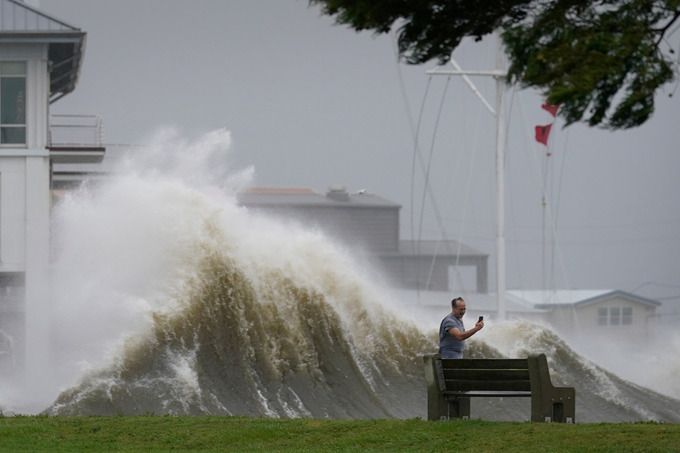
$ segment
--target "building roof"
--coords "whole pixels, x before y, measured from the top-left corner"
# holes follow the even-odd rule
[[[282,207],[286,208],[297,207],[313,207],[326,206],[335,208],[344,206],[353,207],[390,208],[399,210],[401,206],[376,195],[363,190],[351,193],[347,192],[343,186],[332,186],[325,195],[316,192],[311,189],[301,188],[255,188],[239,194],[238,199],[241,204],[253,207]]]
[[[55,101],[74,90],[78,78],[85,47],[85,32],[60,20],[46,14],[30,6],[19,0],[0,0],[0,44],[11,43],[48,43],[48,51],[50,78],[50,103]]]
[[[537,308],[544,309],[548,309],[560,306],[581,306],[586,305],[615,297],[620,297],[632,300],[646,305],[657,306],[661,305],[660,302],[620,290],[603,289],[605,290],[552,290],[548,291],[536,290],[515,290],[507,291],[508,298],[518,303]]]
[[[444,313],[451,310],[451,300],[455,297],[461,296],[466,300],[470,313],[496,313],[498,309],[497,293],[453,293],[450,291],[419,291],[408,289],[393,289],[390,294],[394,294],[398,302],[425,307],[436,308]],[[506,311],[515,315],[540,314],[547,312],[548,310],[522,304],[508,298],[506,301]]]
[[[612,297],[619,296],[655,306],[661,303],[637,296],[633,294],[618,290],[568,290],[546,291],[537,290],[521,291],[515,290],[506,292],[506,312],[512,317],[537,319],[549,312],[557,306],[586,304]],[[455,297],[462,296],[466,300],[468,308],[468,321],[480,314],[495,314],[498,310],[497,293],[453,293],[449,291],[419,291],[407,289],[391,289],[390,293],[393,301],[396,305],[410,312],[413,317],[428,313],[433,323],[450,311],[451,300]],[[571,302],[550,304],[538,303],[540,294],[554,296],[554,300],[567,301]],[[526,297],[518,297],[519,293]]]
[[[473,248],[454,240],[400,240],[399,245],[399,254],[403,256],[437,256],[441,257],[450,256],[483,256],[488,257],[488,254],[485,254]]]

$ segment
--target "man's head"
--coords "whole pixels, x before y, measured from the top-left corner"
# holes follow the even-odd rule
[[[462,297],[458,297],[453,299],[451,303],[452,305],[452,313],[458,318],[462,318],[464,315],[466,311],[466,304]]]

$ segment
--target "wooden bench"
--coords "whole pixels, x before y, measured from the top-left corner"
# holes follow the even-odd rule
[[[545,354],[541,354],[522,359],[441,359],[440,354],[429,354],[424,356],[428,404],[428,420],[436,420],[452,418],[468,418],[470,414],[470,397],[531,397],[531,421],[575,423],[575,389],[571,387],[556,387],[552,384]]]

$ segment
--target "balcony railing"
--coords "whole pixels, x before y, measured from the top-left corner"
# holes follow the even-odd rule
[[[50,116],[50,128],[49,147],[70,147],[101,148],[103,141],[103,121],[98,115],[76,115],[56,114]]]
[[[103,158],[105,150],[103,143],[103,121],[98,115],[78,115],[56,114],[50,116],[50,125],[48,141],[48,147],[53,163],[99,163]]]

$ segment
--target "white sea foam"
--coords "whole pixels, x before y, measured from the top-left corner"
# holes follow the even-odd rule
[[[304,404],[297,394],[292,389],[288,388],[284,390],[280,389],[278,393],[278,401],[288,418],[312,417],[312,414],[305,408]],[[282,393],[286,393],[289,397],[285,399]],[[293,407],[288,401],[292,399]]]
[[[631,338],[625,341],[608,342],[604,344],[596,344],[586,341],[575,341],[575,350],[624,379],[635,383],[641,386],[680,400],[680,337],[680,332],[669,329],[658,328],[655,332],[655,336],[649,339]]]
[[[339,318],[343,334],[323,340],[329,343],[344,340],[347,344],[331,344],[339,350],[338,364],[348,363],[361,371],[353,382],[377,393],[390,384],[390,371],[396,376],[412,355],[421,354],[419,341],[436,329],[436,325],[419,334],[400,321],[384,308],[381,300],[388,297],[370,269],[361,269],[356,258],[320,233],[250,213],[235,203],[234,192],[247,186],[253,173],[251,168],[231,174],[228,169],[229,134],[221,130],[190,143],[165,129],[148,149],[126,159],[123,166],[102,185],[88,185],[66,198],[55,210],[54,224],[56,260],[53,297],[54,369],[46,369],[44,385],[50,388],[52,399],[63,389],[84,379],[84,387],[103,389],[108,398],[115,399],[113,389],[120,385],[116,365],[135,341],[142,342],[160,317],[172,318],[185,312],[193,291],[200,261],[212,247],[232,259],[255,295],[253,304],[275,304],[279,315],[289,323],[284,345],[269,332],[253,332],[255,320],[248,317],[246,307],[257,313],[260,307],[231,306],[238,319],[239,353],[249,365],[257,361],[260,346],[267,378],[277,383],[290,361],[315,384],[323,385],[323,373],[319,370],[316,347],[304,333],[304,322],[316,322],[301,315],[299,299],[277,293],[292,288],[319,295],[313,302],[327,305],[312,314],[324,314],[331,323]],[[214,411],[232,413],[216,393],[201,387],[197,364],[199,347],[210,347],[194,338],[191,346],[165,351],[171,373],[131,379],[129,391],[153,396],[157,385],[163,384],[168,412]],[[249,374],[254,386],[253,398],[265,416],[279,416],[279,405],[288,416],[310,416],[315,409],[329,415],[329,408],[313,408],[304,390],[298,395],[293,388],[281,388],[273,398],[263,377]],[[502,323],[484,330],[485,339],[510,355],[543,347],[540,327],[523,330]],[[0,384],[0,408],[21,407],[23,401],[9,398],[10,390]],[[332,369],[338,386],[347,370]],[[108,365],[114,374],[96,375],[96,371]],[[420,366],[409,384],[422,382]],[[562,347],[558,340],[550,342],[550,352]],[[88,393],[83,391],[75,393],[75,404]],[[328,326],[315,325],[323,334]],[[409,334],[418,339],[409,344]]]

